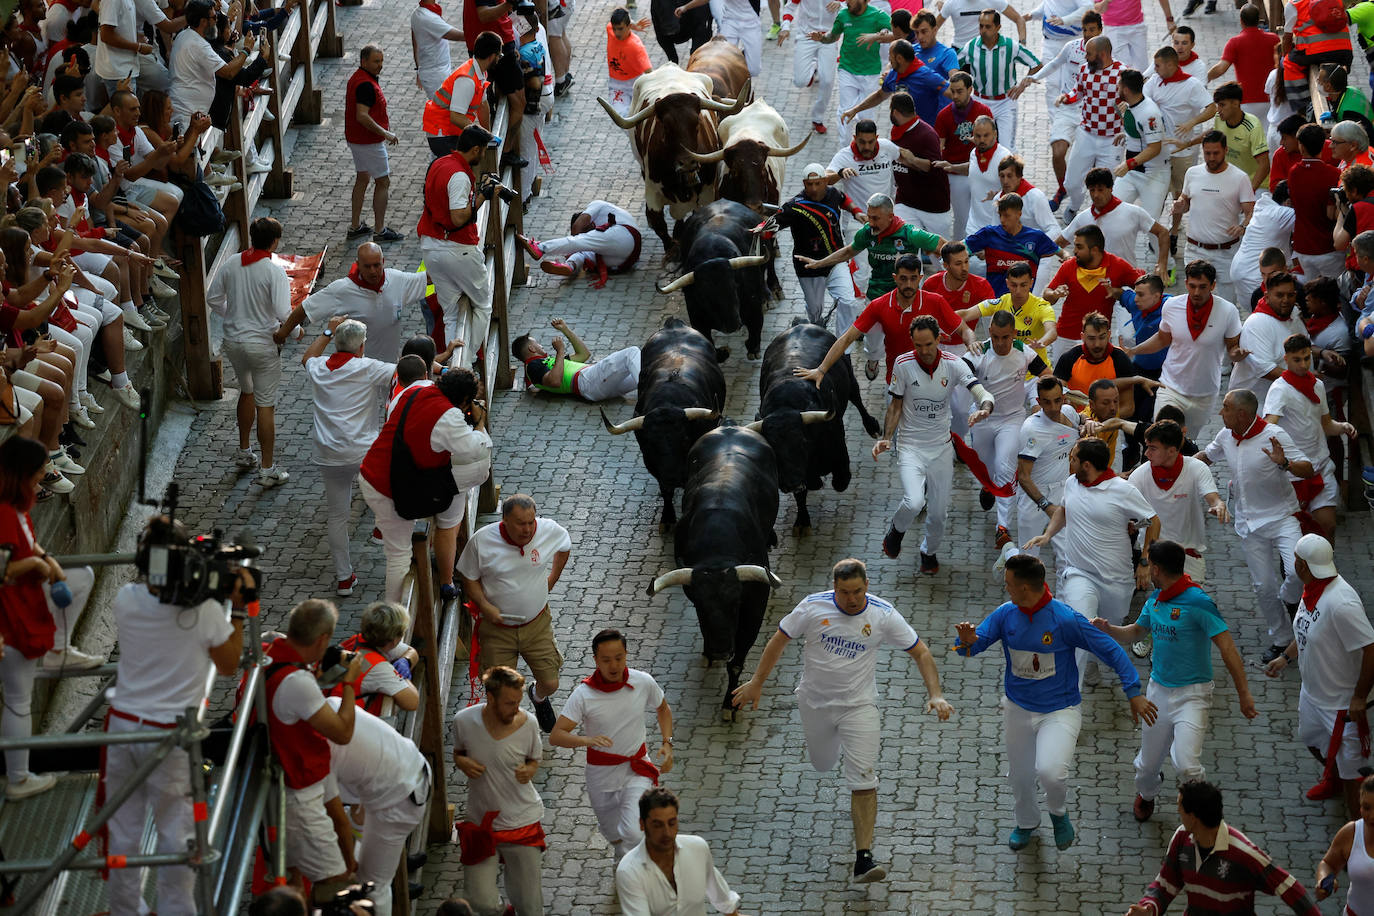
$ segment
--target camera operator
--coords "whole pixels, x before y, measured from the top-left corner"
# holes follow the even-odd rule
[[[423,186],[423,209],[417,228],[428,276],[433,285],[442,316],[442,338],[436,325],[436,345],[441,347],[458,337],[459,299],[466,292],[472,304],[473,316],[467,335],[469,347],[466,363],[471,364],[477,352],[485,343],[491,316],[492,292],[476,220],[481,194],[490,198],[496,187],[489,178],[478,179],[472,168],[480,161],[492,135],[480,125],[472,124],[463,129],[457,138],[454,151],[436,159],[430,164]]]
[[[333,602],[308,598],[291,610],[285,635],[274,640],[266,650],[272,661],[266,672],[266,699],[271,744],[284,771],[286,787],[286,865],[311,881],[314,903],[326,903],[349,884],[354,862],[352,827],[332,787],[330,742],[346,746],[353,737],[357,709],[353,685],[361,677],[364,661],[361,653],[341,654],[338,664],[347,665],[339,709],[329,707],[312,668],[326,656],[339,614]]]
[[[120,651],[115,690],[104,728],[111,733],[173,728],[189,707],[199,708],[206,700],[207,675],[212,667],[222,676],[235,672],[242,656],[245,607],[257,601],[255,572],[237,568],[228,619],[222,601],[207,599],[193,605],[166,604],[160,600],[161,589],[146,583],[152,547],[164,545],[186,546],[191,540],[184,526],[161,515],[150,520],[140,537],[136,558],[141,580],[122,586],[112,603]],[[157,853],[183,853],[194,833],[188,752],[174,749],[108,821],[108,855],[138,855],[149,810],[153,812],[158,836]],[[162,914],[193,914],[195,873],[189,866],[165,866],[158,869],[157,888],[158,911]],[[153,743],[111,745],[106,750],[102,775],[102,798],[112,797],[156,748]],[[142,869],[116,868],[109,872],[108,889],[111,916],[135,916],[141,911],[143,878]]]

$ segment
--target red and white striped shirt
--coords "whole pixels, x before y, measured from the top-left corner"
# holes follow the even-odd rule
[[[1303,886],[1239,831],[1221,821],[1215,845],[1206,856],[1187,829],[1181,826],[1176,830],[1159,873],[1139,902],[1157,913],[1163,913],[1178,895],[1186,895],[1187,912],[1202,914],[1251,914],[1255,912],[1254,896],[1257,889],[1278,897],[1299,916],[1320,916],[1320,909]]]
[[[1073,95],[1069,102],[1081,102],[1081,125],[1088,132],[1101,137],[1114,138],[1121,130],[1121,120],[1117,110],[1119,99],[1117,86],[1122,67],[1120,61],[1113,61],[1110,65],[1094,72],[1086,63],[1080,67]]]

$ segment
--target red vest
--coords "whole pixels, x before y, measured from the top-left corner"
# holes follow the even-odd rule
[[[351,683],[354,689],[356,705],[375,715],[380,715],[385,695],[381,694],[363,695],[362,684],[369,673],[379,664],[386,661],[386,656],[374,649],[362,645],[360,636],[356,635],[343,640],[340,644],[341,648],[348,651],[361,651],[366,663],[358,678],[353,682],[345,681],[337,685],[330,691],[329,696],[342,698],[344,686]]]
[[[346,92],[346,102],[344,116],[346,142],[357,144],[372,144],[383,142],[383,138],[360,123],[357,118],[356,109],[356,95],[358,87],[365,82],[372,82],[376,95],[376,102],[369,109],[370,118],[383,129],[390,129],[384,92],[376,78],[360,67],[348,80]]]
[[[332,756],[327,740],[305,719],[288,726],[278,720],[273,710],[275,693],[284,679],[305,663],[296,649],[284,638],[278,638],[267,648],[267,655],[276,663],[282,663],[268,678],[266,684],[266,705],[268,713],[269,734],[273,749],[283,768],[286,786],[293,789],[302,789],[313,785],[329,775]]]
[[[448,183],[455,174],[461,172],[467,175],[471,184],[475,186],[475,176],[471,167],[459,152],[454,152],[434,160],[429,167],[424,184],[424,204],[417,228],[418,234],[467,245],[478,245],[479,235],[476,219],[471,220],[460,228],[455,228],[452,223],[447,188]],[[469,207],[473,202],[473,196],[469,193]]]
[[[398,402],[363,460],[360,471],[362,477],[379,492],[386,496],[391,497],[390,472],[392,446],[398,421],[408,402],[415,401],[406,417],[404,438],[417,465],[423,469],[443,466],[451,461],[449,451],[437,452],[430,447],[430,440],[433,429],[439,418],[449,410],[454,409],[453,405],[434,385],[427,385],[407,394]]]

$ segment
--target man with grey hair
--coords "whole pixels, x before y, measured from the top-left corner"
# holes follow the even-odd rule
[[[350,515],[354,482],[364,456],[379,431],[381,410],[397,367],[393,364],[363,356],[367,328],[357,320],[335,315],[300,359],[312,384],[314,463],[319,466],[325,489],[328,546],[333,560],[337,596],[350,596],[357,579],[353,571],[349,547]],[[336,352],[323,356],[332,338]]]
[[[514,668],[523,657],[534,678],[528,689],[541,730],[549,734],[558,720],[549,698],[559,687],[559,674],[563,661],[554,637],[548,596],[558,581],[571,553],[571,537],[565,528],[551,519],[538,516],[534,498],[518,493],[503,501],[501,522],[486,525],[472,535],[457,562],[465,597],[477,605],[481,615],[474,625],[473,647],[479,649],[479,666],[482,671],[497,665]]]
[[[974,121],[972,131],[973,147],[967,160],[958,163],[941,161],[936,165],[953,175],[966,176],[970,204],[966,225],[975,228],[997,223],[997,202],[1002,190],[998,170],[999,163],[1015,152],[1000,142],[997,122],[991,116],[981,115]]]

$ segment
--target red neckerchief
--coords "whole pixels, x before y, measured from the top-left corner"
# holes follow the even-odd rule
[[[1094,219],[1099,219],[1113,211],[1118,206],[1122,203],[1119,197],[1113,195],[1105,207],[1099,209],[1095,206],[1090,207],[1091,213]]]
[[[864,156],[860,154],[856,141],[851,141],[850,149],[854,157],[857,161],[870,161],[876,158],[879,149],[876,145],[872,156]]]
[[[1267,295],[1261,297],[1255,306],[1254,314],[1262,314],[1267,315],[1276,319],[1282,321],[1267,301]]]
[[[986,172],[991,163],[993,156],[996,154],[997,146],[985,153],[979,150],[975,147],[974,152],[976,161],[980,171]]]
[[[1018,605],[1017,608],[1029,618],[1041,609],[1045,607],[1053,598],[1048,586],[1044,586],[1042,594],[1035,604],[1030,607]]]
[[[361,276],[359,267],[355,260],[350,268],[347,277],[355,284],[361,288],[380,293],[385,281],[384,274],[382,281],[374,285],[364,281]]]
[[[1117,476],[1113,470],[1107,469],[1095,480],[1091,482],[1083,484],[1086,487],[1094,487],[1105,481]]]
[[[137,126],[129,129],[127,131],[116,126],[116,133],[119,140],[123,146],[131,152],[133,151],[136,136]]]
[[[1036,187],[1023,177],[1014,192],[1024,199],[1030,190],[1034,190]]]
[[[1214,298],[1210,295],[1207,301],[1201,308],[1195,309],[1190,299],[1184,304],[1188,327],[1193,339],[1197,340],[1206,327],[1214,305]]]
[[[890,136],[893,142],[899,142],[906,133],[920,123],[920,117],[913,117],[910,121],[899,125],[894,125]]]
[[[1167,77],[1159,76],[1161,83],[1166,84],[1176,83],[1188,79],[1191,75],[1185,71],[1180,66],[1172,76]]]
[[[241,253],[241,265],[245,267],[264,259],[271,257],[271,252],[251,247]]]
[[[1314,338],[1338,319],[1338,314],[1323,316],[1316,316],[1310,317],[1304,320],[1304,324],[1308,332],[1309,338]]]
[[[110,156],[107,148],[101,147],[98,144],[95,148],[95,152],[96,156],[104,161],[108,165],[110,165]]]
[[[1162,491],[1168,491],[1177,481],[1181,475],[1184,463],[1184,456],[1180,453],[1172,466],[1167,468],[1156,467],[1151,463],[1150,468],[1153,481]]]
[[[426,2],[426,0],[421,0],[419,6],[432,12],[437,16],[442,16],[442,9],[439,4],[432,2]]]
[[[499,523],[499,532],[503,540],[512,546],[516,546],[521,556],[524,556],[524,546],[515,544],[508,535],[504,521]]]
[[[336,351],[327,358],[326,365],[329,370],[336,370],[345,364],[350,360],[356,357],[357,354],[346,352],[342,352]]]
[[[894,214],[888,228],[884,231],[872,235],[872,241],[876,241],[890,236],[901,229],[905,224],[903,220]]]
[[[923,62],[919,58],[914,60],[910,67],[901,72],[896,74],[896,79],[900,81],[909,76],[924,66]]]
[[[1198,60],[1198,55],[1195,51],[1191,51],[1190,56],[1186,59],[1180,59],[1179,62],[1180,69],[1185,66]]]
[[[1251,438],[1258,436],[1264,429],[1268,425],[1266,421],[1257,417],[1252,425],[1244,434],[1238,435],[1232,432],[1235,441],[1239,443]]]
[[[1321,579],[1316,579],[1304,585],[1302,595],[1302,602],[1310,612],[1315,611],[1315,607],[1325,590],[1334,580],[1334,576]]]
[[[1196,583],[1185,573],[1172,585],[1160,591],[1157,597],[1156,601],[1171,601],[1189,588],[1193,587]]]
[[[1310,401],[1316,405],[1321,402],[1316,392],[1317,376],[1310,372],[1303,375],[1299,375],[1291,370],[1285,370],[1280,377],[1301,393]]]
[[[612,693],[623,688],[634,690],[633,686],[628,683],[628,677],[629,669],[627,668],[623,674],[621,680],[616,682],[607,681],[601,674],[599,670],[594,671],[592,675],[583,679],[582,683],[599,692]]]

